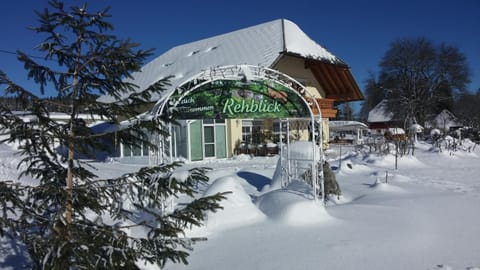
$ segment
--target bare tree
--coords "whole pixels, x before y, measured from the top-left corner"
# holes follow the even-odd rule
[[[387,92],[390,110],[399,118],[405,119],[405,125],[415,122],[423,123],[427,117],[439,103],[452,98],[450,91],[463,92],[470,81],[470,71],[464,56],[457,47],[444,44],[436,45],[424,37],[413,39],[400,39],[392,42],[389,49],[385,54],[380,64],[381,70],[379,83]]]

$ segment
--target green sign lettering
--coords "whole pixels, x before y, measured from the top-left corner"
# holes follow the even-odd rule
[[[293,90],[277,83],[265,80],[251,81],[247,83],[241,81],[223,80],[218,80],[205,84],[193,90],[177,102],[170,102],[175,106],[178,113],[175,118],[180,119],[243,118],[272,118],[295,117],[309,117],[310,115],[308,106],[297,93]],[[174,101],[181,97],[178,94],[171,97]]]
[[[262,100],[258,101],[258,102],[253,99],[249,100],[251,101],[242,100],[239,102],[232,98],[230,98],[225,101],[222,112],[228,115],[248,113],[280,113],[281,109],[280,105],[277,100],[272,103]]]

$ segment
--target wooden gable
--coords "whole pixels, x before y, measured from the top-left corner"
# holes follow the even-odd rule
[[[310,69],[316,79],[326,94],[325,98],[334,100],[339,102],[356,101],[364,99],[363,95],[351,73],[348,66],[344,64],[335,64],[319,61],[309,59],[305,59],[305,68]]]
[[[333,63],[319,60],[308,59],[301,55],[289,52],[283,53],[272,67],[295,78],[301,78],[307,80],[314,80],[313,86],[318,89],[319,94],[316,100],[320,107],[322,117],[329,118],[335,118],[337,111],[335,107],[335,102],[343,102],[363,100],[363,95],[352,75],[347,65],[342,62]],[[317,109],[312,106],[312,110],[314,114],[318,115]]]

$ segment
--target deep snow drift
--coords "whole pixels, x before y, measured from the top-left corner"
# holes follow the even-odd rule
[[[208,237],[208,241],[196,243],[189,259],[189,265],[167,264],[166,269],[368,269],[459,269],[480,270],[480,147],[462,148],[455,152],[440,151],[425,143],[417,143],[414,156],[398,157],[398,169],[394,170],[395,159],[393,155],[380,156],[363,151],[342,148],[342,156],[338,157],[339,150],[334,147],[327,152],[327,158],[334,170],[343,194],[340,198],[333,198],[325,206],[319,201],[313,200],[308,186],[300,181],[293,181],[284,189],[277,189],[271,182],[279,157],[257,157],[241,156],[228,160],[186,164],[181,170],[196,166],[207,166],[214,169],[209,173],[210,185],[199,187],[201,193],[206,195],[221,191],[231,191],[223,205],[225,210],[209,214],[204,227],[194,228],[186,233],[190,236]],[[0,269],[16,269],[15,261],[21,258],[21,248],[12,249],[11,243],[2,238],[0,249]],[[11,178],[16,177],[15,160],[10,147],[0,146],[1,178]],[[137,165],[97,163],[101,176],[111,176],[138,169]]]

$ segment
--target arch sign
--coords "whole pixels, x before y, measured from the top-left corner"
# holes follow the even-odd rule
[[[321,116],[312,114],[312,107],[320,113],[320,108],[313,95],[308,92],[303,85],[287,75],[274,70],[257,66],[245,65],[233,65],[213,68],[202,72],[181,84],[167,96],[156,104],[152,111],[152,115],[181,120],[208,119],[247,119],[270,118],[282,119],[297,118],[310,119],[311,123],[321,123]],[[320,159],[313,154],[311,171],[320,173],[320,185],[323,195],[323,177],[322,168],[316,169],[316,161]],[[312,138],[321,137],[321,128],[317,131],[316,125],[311,125]],[[317,173],[312,173],[312,184],[317,182]],[[311,146],[315,149],[317,140],[313,139]],[[316,184],[313,185],[316,196]],[[287,160],[289,155],[285,155]]]
[[[282,76],[276,71],[250,66],[229,66],[204,72],[196,77],[177,87],[160,110],[176,119],[197,119],[268,118],[310,118],[312,114],[310,104],[305,100],[306,96],[303,86],[289,78]]]

